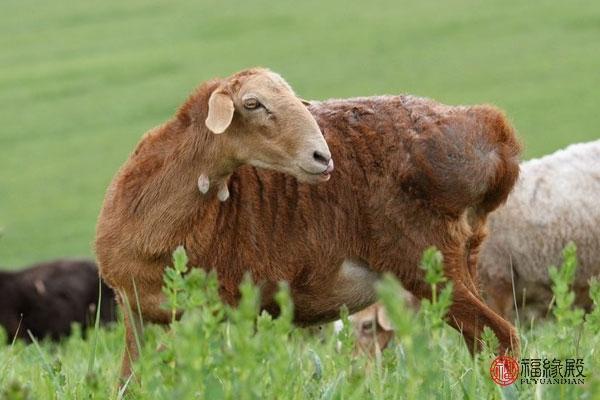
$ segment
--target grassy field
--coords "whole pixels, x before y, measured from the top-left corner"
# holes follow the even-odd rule
[[[12,269],[34,261],[63,256],[89,255],[96,219],[106,185],[144,132],[168,118],[196,85],[210,77],[223,76],[252,65],[268,66],[284,75],[302,97],[314,99],[405,92],[432,97],[448,103],[493,103],[507,110],[526,146],[525,157],[540,156],[572,142],[600,138],[600,2],[506,1],[481,2],[464,0],[448,2],[394,1],[357,2],[285,1],[224,2],[220,1],[182,2],[153,1],[51,2],[4,0],[1,7],[0,98],[0,209],[0,265]]]
[[[463,0],[440,2],[376,0],[372,2],[316,1],[255,1],[251,2],[142,0],[89,2],[4,0],[0,8],[0,213],[0,267],[12,269],[37,261],[66,256],[91,256],[95,223],[106,185],[144,132],[168,118],[196,85],[210,77],[227,75],[248,66],[265,65],[284,75],[302,97],[316,99],[390,93],[413,93],[453,104],[492,103],[504,108],[517,128],[525,146],[525,159],[546,154],[570,143],[600,138],[600,3],[591,1],[487,1]],[[415,337],[412,356],[397,349],[381,362],[393,369],[376,366],[367,383],[357,378],[355,361],[351,361],[347,345],[341,355],[335,352],[335,343],[317,341],[300,332],[287,339],[285,320],[278,325],[251,344],[264,358],[246,354],[251,372],[240,371],[240,387],[230,388],[205,381],[202,385],[236,395],[257,379],[272,383],[270,397],[364,398],[370,394],[390,396],[393,388],[414,398],[420,390],[449,389],[450,397],[482,398],[482,394],[514,398],[545,393],[546,388],[500,391],[482,377],[481,365],[471,360],[454,332],[439,328],[431,332],[435,340],[418,330],[428,326],[416,324],[404,337]],[[43,398],[61,387],[55,398],[106,397],[118,369],[121,329],[100,332],[94,368],[86,379],[92,344],[75,336],[62,345],[21,346],[0,349],[0,386],[16,382],[15,396],[25,393],[24,385],[30,376],[31,398]],[[203,376],[201,369],[213,362],[226,369],[234,355],[226,354],[218,361],[217,347],[202,348],[209,363],[185,366],[198,375],[182,374],[165,386],[189,395],[190,382]],[[561,326],[552,324],[529,331],[524,338],[535,354],[552,351]],[[260,363],[268,363],[269,343],[283,352],[275,362],[287,368],[284,375],[272,372],[271,378],[253,375],[257,371],[273,371]],[[584,388],[550,388],[551,398],[591,397],[597,381]],[[591,337],[568,351],[598,355],[597,340]],[[208,346],[227,339],[229,324],[213,328]],[[145,395],[161,389],[159,398],[170,398],[155,378],[148,378]],[[152,328],[148,347],[171,338]],[[183,324],[184,336],[202,324],[200,315]],[[287,396],[276,395],[287,378],[296,389]],[[317,362],[314,354],[321,358],[323,378],[313,379]],[[153,354],[146,367],[151,369],[163,356]],[[185,343],[181,350],[194,354],[193,341]]]
[[[490,331],[484,333],[485,345],[481,353],[472,358],[458,333],[447,326],[442,319],[450,304],[451,286],[440,289],[440,280],[432,279],[440,295],[432,304],[425,300],[417,314],[399,297],[399,286],[393,279],[385,279],[379,287],[380,296],[396,329],[396,340],[376,358],[355,355],[354,341],[348,323],[337,337],[328,325],[316,336],[291,324],[291,301],[285,286],[276,296],[283,313],[275,320],[265,313],[256,318],[259,303],[258,292],[248,281],[241,285],[242,299],[238,308],[232,309],[219,303],[217,278],[196,269],[184,276],[185,259],[179,254],[166,282],[167,309],[187,310],[181,321],[174,322],[169,332],[157,326],[146,325],[141,359],[136,365],[136,379],[127,382],[126,391],[117,391],[118,369],[123,332],[121,323],[116,329],[101,329],[89,332],[85,341],[78,330],[62,344],[42,343],[25,346],[21,343],[0,347],[0,398],[5,399],[152,399],[399,399],[597,399],[600,395],[600,355],[600,284],[593,285],[594,310],[583,321],[582,312],[573,309],[569,292],[564,290],[574,275],[558,274],[555,280],[555,323],[532,322],[530,327],[521,330],[522,357],[530,359],[582,359],[585,383],[579,384],[530,384],[519,381],[508,387],[497,386],[490,378],[490,367],[498,342]],[[441,272],[441,263],[425,262],[426,268]]]

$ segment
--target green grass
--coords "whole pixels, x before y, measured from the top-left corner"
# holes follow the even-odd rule
[[[526,158],[544,155],[570,143],[600,138],[600,3],[589,1],[391,1],[355,2],[333,1],[173,2],[148,0],[87,2],[3,0],[0,17],[0,266],[14,269],[36,261],[65,256],[90,256],[96,219],[106,185],[144,132],[168,118],[196,85],[210,77],[227,75],[248,66],[265,65],[283,74],[302,97],[316,99],[403,92],[432,97],[451,104],[492,103],[504,108],[521,134]],[[162,398],[188,398],[194,387],[207,393],[257,397],[253,384],[272,397],[361,398],[399,393],[415,398],[419,396],[523,398],[592,398],[598,392],[598,337],[591,334],[574,345],[575,332],[558,323],[548,323],[524,332],[524,354],[555,354],[559,337],[567,344],[561,351],[585,355],[591,378],[586,387],[525,387],[518,393],[498,390],[486,380],[485,360],[470,360],[458,335],[446,328],[428,329],[427,318],[417,318],[403,334],[403,345],[394,347],[365,375],[364,360],[351,358],[349,342],[338,352],[333,340],[320,341],[290,327],[284,318],[277,323],[262,317],[257,335],[246,339],[233,322],[207,326],[206,315],[191,312],[176,328],[178,341],[159,329],[151,328],[142,367],[146,383],[139,389],[144,398]],[[114,398],[113,384],[118,370],[122,333],[120,329],[98,331],[96,355],[90,338],[83,340],[76,334],[60,345],[41,343],[39,347],[20,344],[0,348],[0,390],[12,390],[13,399],[29,390],[29,398]],[[155,353],[152,348],[162,341],[173,351]],[[205,369],[212,368],[228,380],[226,385]],[[240,352],[246,361],[237,365]]]
[[[0,229],[0,265],[12,269],[34,261],[63,256],[90,255],[95,223],[106,185],[144,132],[168,118],[196,85],[210,77],[227,75],[248,66],[263,65],[282,73],[304,98],[324,98],[406,92],[435,98],[448,103],[494,103],[507,110],[526,145],[525,157],[540,156],[571,143],[600,137],[600,4],[592,1],[453,1],[449,2],[399,1],[350,2],[336,1],[169,2],[148,0],[87,2],[3,0],[0,16],[0,123]]]
[[[397,338],[381,355],[372,359],[354,354],[354,339],[348,325],[336,336],[329,325],[317,336],[293,326],[291,299],[284,285],[276,297],[283,313],[275,320],[265,313],[256,318],[259,303],[258,290],[246,281],[241,286],[242,298],[236,310],[225,306],[218,300],[218,284],[214,274],[208,275],[197,268],[186,274],[185,257],[180,252],[172,268],[166,274],[167,309],[186,310],[182,319],[171,324],[171,331],[151,324],[146,326],[141,358],[135,366],[136,378],[128,382],[126,396],[130,399],[364,399],[434,399],[596,399],[600,391],[600,358],[597,351],[600,346],[600,284],[592,284],[595,309],[583,320],[581,312],[572,307],[573,294],[568,290],[575,264],[574,249],[566,253],[566,261],[553,276],[558,306],[554,310],[556,322],[536,322],[531,329],[521,331],[522,357],[546,359],[582,358],[585,384],[537,385],[518,382],[506,388],[495,385],[489,377],[489,368],[498,342],[490,331],[486,332],[484,351],[472,359],[459,334],[441,321],[450,304],[451,287],[447,285],[432,302],[424,301],[417,314],[400,298],[400,286],[392,279],[383,279],[379,292],[396,330]],[[116,386],[123,332],[121,324],[114,329],[101,329],[88,333],[88,339],[82,339],[78,330],[62,344],[43,343],[26,346],[19,342],[9,346],[0,346],[0,399],[116,399],[120,397]],[[429,271],[427,280],[436,287],[444,280],[435,270],[442,267],[430,251],[424,258],[424,266]]]

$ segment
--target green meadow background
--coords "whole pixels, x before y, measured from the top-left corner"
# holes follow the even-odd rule
[[[540,157],[572,143],[600,139],[600,1],[509,0],[405,1],[180,1],[132,0],[77,1],[1,0],[0,5],[0,269],[17,269],[34,262],[60,257],[91,256],[95,224],[106,186],[145,131],[170,117],[196,85],[211,77],[228,75],[249,66],[266,66],[282,74],[302,97],[309,99],[407,93],[430,97],[451,104],[493,103],[506,110],[525,146],[524,158]],[[140,380],[131,382],[127,393],[116,391],[123,338],[122,323],[111,329],[98,329],[83,338],[79,329],[59,344],[45,342],[28,346],[20,342],[6,346],[4,332],[0,328],[0,399],[91,399],[286,398],[361,399],[365,398],[570,399],[600,399],[600,285],[593,285],[594,310],[583,324],[581,314],[570,309],[567,275],[557,278],[555,318],[520,326],[521,358],[583,358],[587,376],[585,385],[515,385],[502,389],[489,379],[490,349],[496,348],[492,336],[486,336],[486,351],[472,359],[458,334],[442,324],[443,307],[423,307],[416,316],[396,297],[399,289],[388,281],[381,293],[398,333],[398,341],[375,360],[356,356],[348,326],[336,337],[328,326],[317,336],[291,326],[290,299],[281,293],[282,317],[274,321],[267,315],[256,316],[257,292],[246,284],[240,307],[233,311],[217,302],[217,283],[195,270],[180,281],[174,280],[167,289],[193,299],[204,307],[188,306],[181,322],[174,323],[170,333],[157,326],[147,326],[142,358],[136,367]]]
[[[63,256],[90,256],[95,224],[104,191],[114,173],[144,132],[168,118],[196,85],[211,77],[224,76],[250,66],[266,66],[282,74],[302,97],[314,99],[382,94],[409,93],[431,97],[450,104],[493,103],[506,110],[525,144],[525,158],[542,156],[570,143],[600,138],[600,1],[415,1],[223,1],[63,1],[3,0],[0,8],[0,266],[15,269],[33,262]]]

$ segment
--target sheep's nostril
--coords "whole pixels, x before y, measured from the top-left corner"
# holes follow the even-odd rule
[[[314,151],[313,156],[314,159],[318,162],[326,166],[329,164],[330,158],[317,151]]]

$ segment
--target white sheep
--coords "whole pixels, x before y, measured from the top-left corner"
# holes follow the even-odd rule
[[[577,296],[575,301],[582,306],[589,306],[588,281],[590,277],[600,275],[600,139],[594,142],[575,144],[545,157],[522,162],[519,180],[505,205],[489,215],[489,238],[484,242],[479,259],[479,274],[482,290],[489,305],[506,318],[510,318],[515,302],[512,283],[514,279],[517,307],[525,304],[545,313],[552,299],[551,282],[548,271],[550,265],[560,266],[562,251],[570,240],[576,244],[579,263],[573,288]]]

